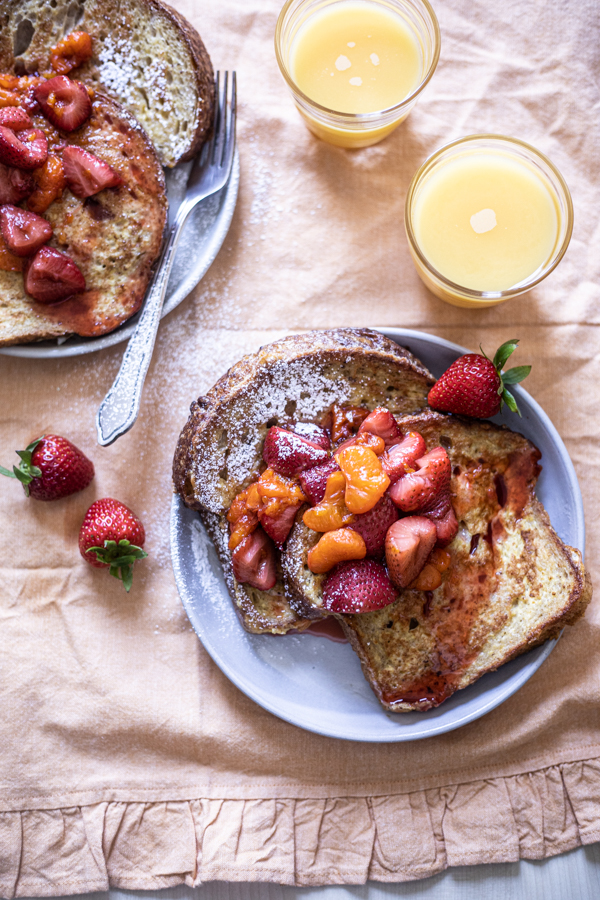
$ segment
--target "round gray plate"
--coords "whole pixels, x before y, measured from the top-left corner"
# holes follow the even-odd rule
[[[195,631],[214,661],[233,683],[258,704],[288,722],[326,736],[351,740],[377,742],[413,741],[453,730],[484,715],[510,697],[529,679],[551,652],[556,642],[551,641],[509,663],[451,697],[438,708],[424,713],[393,714],[383,711],[363,676],[357,657],[348,644],[337,644],[308,634],[280,636],[247,634],[240,624],[223,579],[217,555],[196,514],[175,495],[172,506],[171,539],[173,565],[180,596]],[[522,388],[514,388],[523,419],[506,410],[492,421],[504,423],[531,439],[542,452],[543,471],[536,492],[548,511],[552,524],[563,541],[583,551],[585,535],[582,499],[574,469],[560,436],[543,410]],[[437,377],[466,349],[431,335],[400,329],[380,329],[384,334],[411,350]]]
[[[194,209],[184,228],[176,254],[168,284],[162,318],[178,306],[202,278],[214,260],[224,241],[230,226],[236,204],[240,177],[239,155],[236,150],[231,176],[225,188],[216,195],[208,198]],[[54,340],[0,348],[0,354],[29,358],[61,358],[94,352],[117,344],[130,338],[137,324],[139,313],[110,333],[96,338],[73,336],[62,342]],[[184,194],[191,161],[166,172],[167,193],[171,221]]]

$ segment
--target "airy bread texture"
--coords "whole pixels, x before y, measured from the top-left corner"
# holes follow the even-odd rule
[[[231,573],[231,557],[226,545],[227,525],[225,516],[235,496],[258,476],[261,468],[263,444],[268,428],[274,425],[289,426],[296,422],[319,422],[334,403],[365,406],[372,409],[381,404],[401,416],[425,407],[428,390],[436,380],[412,354],[378,333],[364,329],[339,329],[331,331],[317,331],[286,337],[241,360],[203,397],[191,404],[189,419],[180,436],[175,455],[173,474],[175,487],[188,507],[203,511],[203,519],[219,551],[231,595],[241,613],[246,629],[278,632],[306,627],[309,623],[303,613],[295,613],[284,596],[282,584],[266,594],[236,583]]]
[[[214,100],[214,75],[210,58],[198,34],[180,14],[157,0],[13,0],[0,0],[0,70],[20,74],[49,71],[49,50],[65,35],[74,30],[86,31],[92,37],[94,54],[91,60],[73,72],[73,77],[88,83],[119,101],[142,125],[152,140],[163,165],[170,167],[195,155],[206,138],[212,123]]]
[[[69,142],[93,153],[113,167],[123,180],[124,185],[104,190],[83,202],[66,189],[61,199],[53,203],[44,215],[55,231],[49,245],[68,254],[80,268],[86,280],[87,291],[63,302],[51,305],[37,303],[25,294],[22,273],[0,271],[0,346],[59,337],[73,333],[85,336],[95,336],[111,331],[134,314],[141,306],[154,263],[160,250],[166,219],[167,206],[163,170],[146,134],[130,114],[111,99],[98,94],[94,98],[92,116],[84,126],[69,137]]]
[[[582,616],[591,597],[591,582],[583,567],[579,551],[564,545],[552,528],[547,513],[534,495],[540,453],[524,436],[490,423],[427,411],[398,421],[403,432],[417,431],[423,435],[428,450],[440,444],[446,448],[452,464],[452,502],[459,524],[459,532],[448,548],[452,559],[441,586],[432,593],[406,589],[396,602],[378,611],[359,615],[336,616],[360,659],[364,674],[383,706],[393,712],[427,710],[507,661],[553,637]],[[314,576],[306,565],[307,552],[318,537],[303,525],[299,516],[281,558],[287,595],[299,615],[322,616],[322,576]]]

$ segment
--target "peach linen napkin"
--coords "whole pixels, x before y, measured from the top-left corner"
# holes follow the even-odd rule
[[[320,143],[306,132],[277,69],[272,45],[279,0],[181,0],[175,4],[201,32],[217,68],[238,69],[240,99],[239,140],[243,180],[232,228],[216,262],[191,297],[162,323],[138,422],[132,431],[107,450],[95,445],[94,415],[120,364],[123,346],[80,358],[46,361],[0,357],[3,464],[32,437],[49,430],[68,436],[95,461],[97,478],[85,492],[54,504],[25,500],[16,481],[0,484],[0,667],[0,893],[3,897],[75,893],[108,888],[151,889],[215,879],[310,885],[416,879],[455,865],[542,858],[600,839],[600,706],[599,603],[593,600],[585,619],[567,631],[546,663],[516,695],[482,719],[447,735],[409,744],[362,745],[317,736],[281,721],[243,696],[212,663],[188,623],[173,580],[168,539],[172,453],[190,403],[243,354],[290,331],[319,327],[384,325],[420,328],[475,349],[482,343],[489,353],[510,336],[522,339],[514,364],[533,363],[527,387],[552,418],[567,445],[582,484],[588,528],[587,565],[600,584],[597,526],[600,497],[598,386],[600,379],[600,225],[597,8],[594,0],[566,4],[560,0],[437,0],[443,39],[440,67],[416,109],[391,137],[373,148],[350,152]],[[412,267],[403,230],[403,204],[410,177],[429,153],[458,136],[485,131],[511,134],[534,144],[553,158],[572,189],[576,213],[574,236],[564,261],[539,289],[504,306],[477,312],[449,307],[426,292]],[[86,508],[101,496],[118,497],[146,522],[148,559],[137,565],[130,595],[104,571],[92,569],[79,556],[76,536]]]

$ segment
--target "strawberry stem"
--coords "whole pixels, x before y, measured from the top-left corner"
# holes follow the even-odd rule
[[[23,486],[26,496],[29,496],[29,485],[34,478],[38,478],[42,476],[42,472],[40,468],[32,464],[32,455],[36,448],[41,442],[44,436],[31,442],[24,451],[15,451],[20,458],[19,466],[13,466],[12,472],[4,467],[0,466],[0,474],[9,477],[17,479]]]
[[[149,555],[142,549],[132,544],[127,539],[122,539],[117,543],[113,540],[105,540],[103,547],[95,546],[87,549],[86,553],[94,552],[98,561],[109,566],[109,574],[122,581],[127,592],[129,592],[132,585],[133,565],[136,560],[145,558]]]
[[[498,394],[501,399],[501,409],[505,402],[511,412],[516,412],[521,418],[521,413],[519,409],[514,396],[506,389],[505,385],[517,384],[529,375],[532,366],[521,366],[513,367],[505,372],[501,371],[508,360],[519,344],[519,339],[510,339],[501,345],[494,355],[493,364],[498,374],[500,381],[498,388]],[[480,344],[480,349],[483,356],[487,359],[489,359],[483,350]]]

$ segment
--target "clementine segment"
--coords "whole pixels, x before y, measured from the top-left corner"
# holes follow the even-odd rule
[[[362,560],[366,555],[366,546],[363,538],[350,528],[343,528],[324,533],[316,546],[309,551],[307,560],[309,569],[315,574],[323,574],[329,571],[338,563],[353,560]]]
[[[327,532],[339,529],[354,522],[354,517],[347,509],[344,498],[346,487],[346,481],[342,472],[338,470],[328,477],[324,498],[320,503],[306,511],[303,517],[304,524],[313,530],[319,532]]]
[[[351,513],[360,514],[370,511],[384,494],[390,483],[389,477],[383,472],[380,460],[371,448],[355,444],[342,450],[336,455],[336,459],[346,479],[345,503]]]

